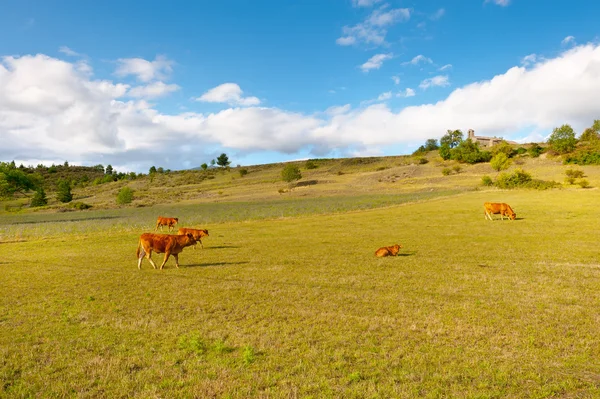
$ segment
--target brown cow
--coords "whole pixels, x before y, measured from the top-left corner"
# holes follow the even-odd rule
[[[165,253],[164,259],[160,267],[161,271],[162,270],[170,255],[174,255],[176,262],[176,267],[179,268],[178,255],[187,246],[195,245],[196,242],[192,234],[180,235],[159,234],[149,233],[143,233],[140,237],[136,253],[138,260],[138,269],[141,269],[141,265],[144,255],[152,265],[154,269],[156,269],[156,265],[151,258],[152,251],[159,253]]]
[[[203,244],[201,240],[202,237],[209,236],[209,233],[207,229],[201,229],[183,228],[179,228],[178,230],[178,234],[181,235],[189,233],[191,233],[198,244],[199,241],[203,249]],[[194,245],[194,250],[196,247],[196,245]]]
[[[502,221],[506,215],[510,220],[515,220],[517,214],[513,210],[508,204],[504,203],[498,203],[484,202],[484,218],[486,219],[493,220],[491,214],[500,214]]]
[[[396,245],[385,247],[379,248],[375,253],[376,258],[377,257],[396,256],[397,256],[399,252],[399,249],[403,247],[399,244],[394,244]]]
[[[160,226],[162,232],[162,226],[168,226],[170,232],[178,222],[178,218],[172,218],[159,216],[157,219],[157,222],[155,230],[156,232]]]

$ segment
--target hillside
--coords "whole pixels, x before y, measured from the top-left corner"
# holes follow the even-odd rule
[[[301,169],[302,179],[292,184],[285,183],[280,176],[285,164],[281,163],[232,168],[228,169],[190,170],[139,176],[132,180],[127,179],[94,185],[93,179],[103,176],[97,171],[90,175],[91,168],[69,167],[68,171],[59,170],[50,177],[68,177],[77,182],[73,189],[73,201],[88,204],[94,209],[105,209],[118,208],[116,197],[120,189],[127,186],[134,190],[134,198],[129,207],[145,207],[160,204],[221,202],[226,201],[246,202],[279,200],[291,198],[303,198],[349,196],[376,194],[381,195],[451,190],[464,191],[490,188],[482,187],[481,180],[484,175],[495,177],[498,173],[492,169],[488,162],[472,165],[442,160],[436,152],[431,152],[424,157],[400,156],[312,160],[313,168],[307,169],[307,161],[291,162]],[[562,165],[561,159],[544,156],[533,158],[525,155],[515,158],[508,172],[520,167],[533,175],[535,179],[559,181],[566,189],[580,189],[578,185],[564,185],[565,170],[575,168],[583,170],[591,188],[600,186],[600,172],[598,167]],[[55,212],[69,208],[69,204],[63,204],[57,201],[54,192],[48,191],[48,206],[37,208],[28,208],[28,197],[4,202],[0,212],[19,211]],[[441,172],[449,168],[452,172],[447,176]],[[45,179],[47,188],[53,186]]]

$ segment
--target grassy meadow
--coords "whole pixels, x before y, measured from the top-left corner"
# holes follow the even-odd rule
[[[347,165],[332,165],[328,175],[320,168],[305,175],[321,183],[278,195],[275,174],[248,174],[249,189],[226,173],[181,196],[182,201],[151,205],[75,212],[4,212],[0,217],[0,397],[160,398],[600,398],[600,255],[597,242],[600,232],[600,172],[585,167],[592,189],[564,188],[544,191],[477,189],[484,166],[466,168],[461,174],[443,177],[433,162],[427,165],[392,165],[388,168],[349,171]],[[135,253],[139,234],[153,229],[157,215],[180,217],[180,225],[210,229],[203,248],[187,248],[180,256],[179,270],[171,258],[162,271],[153,269],[146,260],[138,271]],[[518,215],[516,221],[484,221],[484,201],[509,202]],[[544,166],[533,162],[527,165],[535,174],[560,181],[564,166],[552,162]],[[373,255],[378,246],[403,245],[399,257],[377,258]],[[75,194],[100,204],[103,193],[85,190]],[[155,262],[162,261],[162,255],[153,254]],[[349,172],[337,175],[336,168]]]

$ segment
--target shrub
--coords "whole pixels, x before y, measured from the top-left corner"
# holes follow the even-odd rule
[[[581,188],[585,188],[589,187],[589,182],[585,179],[583,179],[577,182],[577,183]]]
[[[528,148],[530,149],[527,150],[530,156],[536,158],[537,156],[538,158],[540,154],[544,152],[544,148],[539,145],[540,144],[534,143]]]
[[[488,176],[486,175],[482,177],[482,185],[485,186],[492,186],[493,184],[493,180]]]
[[[299,168],[295,165],[291,164],[286,164],[281,173],[282,179],[287,182],[290,183],[296,180],[298,180],[302,178],[302,176]]]
[[[455,165],[452,168],[458,175],[462,169],[460,165]]]
[[[244,168],[243,169],[239,169],[239,173],[241,177],[242,177],[248,174],[248,170]]]
[[[416,160],[419,165],[426,164],[430,161],[427,158],[423,157],[418,157]]]
[[[565,170],[566,177],[577,179],[575,178],[580,178],[584,177],[584,173],[582,170],[574,169],[569,169]]]
[[[577,142],[574,131],[570,125],[566,124],[554,129],[548,140],[548,142],[554,151],[560,154],[563,154],[571,152],[575,149]]]
[[[47,205],[47,199],[46,194],[43,188],[44,187],[39,187],[32,198],[30,205],[32,207],[36,207],[43,206]]]
[[[566,164],[593,165],[600,165],[600,141],[595,141],[578,148],[573,152],[565,156],[564,161],[562,161]]]
[[[445,176],[447,176],[451,174],[452,170],[449,168],[443,168],[442,170],[442,174]]]
[[[92,206],[88,204],[81,202],[77,202],[79,201],[70,203],[70,206],[73,208],[80,210],[85,210],[91,208]]]
[[[491,158],[491,153],[487,151],[480,151],[479,146],[470,139],[466,139],[468,140],[461,141],[457,147],[450,150],[450,158],[457,161],[472,164],[480,162],[488,162]]]
[[[522,187],[533,180],[530,174],[519,168],[515,170],[512,174],[507,173],[503,173],[499,175],[496,181],[496,186],[500,188],[509,189],[513,188]]]
[[[523,147],[520,147],[516,149],[516,154],[521,155],[522,155],[528,152],[528,150],[527,149]]]
[[[57,196],[57,198],[60,202],[67,203],[71,201],[72,199],[71,186],[69,181],[67,180],[62,180],[62,179],[58,181]]]
[[[312,160],[307,160],[305,164],[305,167],[307,170],[314,169],[318,168],[318,166],[316,162]]]
[[[501,153],[503,153],[508,157],[506,158],[510,158],[513,156],[517,153],[510,144],[509,145],[506,141],[502,140],[500,143],[493,146],[490,151],[493,157]]]
[[[575,180],[575,178],[571,177],[566,177],[565,180],[566,183],[571,185],[574,184]]]
[[[499,152],[491,159],[490,164],[493,169],[497,171],[508,169],[511,163],[511,161],[507,155],[503,152]]]
[[[133,198],[133,193],[134,193],[132,189],[126,186],[122,188],[119,192],[117,196],[117,204],[122,205],[128,204],[132,202]]]

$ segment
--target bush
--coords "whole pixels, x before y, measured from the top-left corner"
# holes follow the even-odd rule
[[[500,143],[493,146],[490,151],[492,155],[492,156],[496,156],[501,153],[506,154],[507,158],[511,158],[513,156],[517,153],[510,144],[503,140]]]
[[[305,164],[305,168],[308,170],[313,169],[319,168],[318,167],[317,163],[312,160],[307,160]]]
[[[41,186],[35,193],[33,197],[32,198],[30,205],[32,207],[36,207],[43,206],[47,205],[47,198],[44,190]]]
[[[589,182],[585,179],[583,179],[577,182],[577,183],[581,188],[585,188],[589,187]]]
[[[447,176],[451,174],[452,170],[449,168],[446,168],[442,169],[442,174],[445,176]]]
[[[493,180],[488,176],[486,175],[482,177],[482,185],[485,186],[493,186]]]
[[[544,152],[544,149],[539,144],[535,143],[533,143],[529,148],[527,151],[531,157],[537,158],[540,154]]]
[[[527,153],[528,151],[527,149],[523,147],[519,147],[518,149],[517,147],[516,154],[518,155],[522,155]]]
[[[85,210],[91,208],[92,206],[88,204],[81,202],[73,202],[69,205],[72,207],[79,210]]]
[[[462,169],[460,165],[455,165],[451,168],[453,169],[455,173],[459,174],[460,173]]]
[[[554,129],[548,140],[548,142],[554,151],[560,154],[563,154],[571,152],[575,149],[577,142],[574,131],[570,125],[566,124]]]
[[[468,140],[461,141],[457,147],[450,150],[450,158],[457,161],[472,164],[482,162],[488,162],[491,158],[491,153],[487,151],[480,151],[479,146],[470,139],[466,139]]]
[[[566,177],[565,180],[566,183],[571,185],[574,184],[575,180],[575,178],[571,177]]]
[[[565,170],[566,177],[577,179],[575,178],[580,178],[584,177],[584,173],[582,170],[574,169],[569,169]]]
[[[67,203],[71,201],[73,197],[71,192],[71,188],[70,183],[68,180],[62,180],[62,179],[58,181],[57,196],[57,198],[60,202]]]
[[[503,152],[499,152],[491,159],[490,164],[493,169],[497,171],[508,169],[511,163],[511,161],[507,155]]]
[[[430,161],[427,158],[423,157],[419,157],[415,160],[418,162],[416,163],[420,165],[425,164],[426,164]]]
[[[133,199],[133,193],[134,193],[132,189],[126,186],[122,188],[119,192],[117,196],[117,204],[122,205],[131,203]]]
[[[567,164],[590,165],[600,165],[600,141],[596,141],[578,148],[573,152],[565,156],[563,163]]]
[[[282,171],[281,174],[283,180],[289,183],[293,182],[293,181],[301,179],[302,177],[300,170],[296,165],[291,164],[287,164]]]
[[[516,169],[512,174],[506,173],[501,173],[496,180],[495,185],[500,188],[505,189],[526,188],[542,190],[548,189],[560,186],[559,183],[552,181],[546,181],[532,178],[530,174],[522,169]]]
[[[243,169],[239,169],[239,173],[241,177],[243,177],[248,174],[248,170],[244,168]]]

